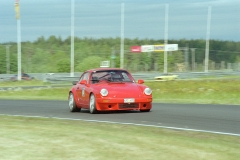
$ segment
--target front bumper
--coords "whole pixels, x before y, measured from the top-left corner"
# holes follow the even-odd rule
[[[152,107],[152,97],[140,98],[135,98],[135,102],[129,103],[124,103],[124,98],[115,98],[113,99],[109,98],[102,97],[100,98],[96,98],[96,106],[97,110],[102,111],[120,110],[150,110]]]

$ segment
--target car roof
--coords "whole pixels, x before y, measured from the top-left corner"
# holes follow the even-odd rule
[[[114,70],[127,71],[127,70],[119,68],[97,68],[88,70],[86,71],[90,72],[100,71],[104,71],[107,70],[105,71],[110,70]]]

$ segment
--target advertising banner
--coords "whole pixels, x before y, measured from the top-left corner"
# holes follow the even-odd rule
[[[177,51],[178,49],[178,44],[167,44],[166,48],[165,46],[166,51]]]
[[[154,45],[142,45],[141,48],[141,52],[153,52],[154,50]]]
[[[164,45],[154,45],[154,50],[155,52],[164,51]]]
[[[178,49],[178,44],[167,44],[166,46],[163,44],[159,45],[148,45],[136,46],[132,46],[131,48],[131,52],[154,52],[152,51],[157,52],[163,52],[164,50],[169,51],[177,51]]]
[[[131,48],[131,52],[141,52],[141,46],[132,46]]]

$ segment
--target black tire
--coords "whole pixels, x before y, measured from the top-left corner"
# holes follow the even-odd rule
[[[73,93],[71,92],[69,95],[69,101],[68,105],[69,103],[69,108],[71,112],[78,112],[82,109],[80,108],[78,108],[75,102]]]
[[[98,112],[96,108],[96,102],[94,94],[91,94],[90,96],[89,105],[89,109],[91,114],[94,114]]]
[[[149,109],[145,110],[140,110],[140,112],[149,112],[151,110]]]

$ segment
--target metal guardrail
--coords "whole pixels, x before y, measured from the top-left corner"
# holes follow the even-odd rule
[[[240,76],[240,71],[231,71],[225,70],[227,71],[220,71],[200,72],[175,72],[167,74],[165,74],[157,72],[146,72],[136,73],[132,73],[132,76],[135,78],[133,79],[154,80],[156,76],[176,75],[177,75],[177,79],[181,80],[188,79],[210,78],[221,78],[225,76]],[[32,76],[36,78],[35,79],[44,81],[45,82],[49,82],[53,84],[64,83],[70,83],[73,81],[78,80],[82,73],[83,72],[79,72],[74,74],[76,76],[72,77],[71,78],[69,73],[30,73],[28,74]],[[10,77],[15,76],[12,74],[1,74],[0,77],[0,82],[3,81],[9,81],[10,79]]]
[[[189,72],[173,73],[165,74],[157,72],[139,73],[133,73],[132,76],[133,76],[135,80],[141,79],[146,80],[155,80],[155,77],[163,76],[163,77],[168,75],[172,76],[173,75],[177,75],[177,79],[179,80],[190,79],[209,78],[221,78],[225,76],[240,76],[240,72],[238,71],[230,71],[232,72],[227,71],[225,72]],[[73,82],[72,81],[78,80],[80,76],[74,77],[67,76],[63,77],[59,76],[60,77],[50,77],[46,78],[46,81],[52,83]]]
[[[65,73],[47,74],[36,73],[32,74],[29,74],[39,80],[43,80],[44,82],[48,82],[52,83],[50,85],[38,86],[24,86],[4,87],[0,87],[0,91],[17,91],[25,89],[40,89],[53,88],[67,86],[71,87],[72,83],[72,81],[78,80],[81,74],[82,73],[77,73],[78,76],[70,77],[69,73]],[[204,78],[212,78],[221,80],[223,76],[236,76],[235,79],[237,78],[240,79],[240,72],[238,71],[227,71],[225,72],[207,72],[209,73],[201,72],[191,72],[172,73],[167,75],[178,75],[177,76],[177,80],[182,80],[193,79],[198,80]],[[162,76],[162,77],[166,76],[166,74],[159,73],[155,72],[151,72],[146,73],[134,73],[132,74],[135,80],[142,79],[146,81],[165,81],[164,79],[160,80],[154,78],[157,77]],[[3,81],[9,81],[12,75],[3,75],[5,76],[0,75],[0,84],[2,80]]]

